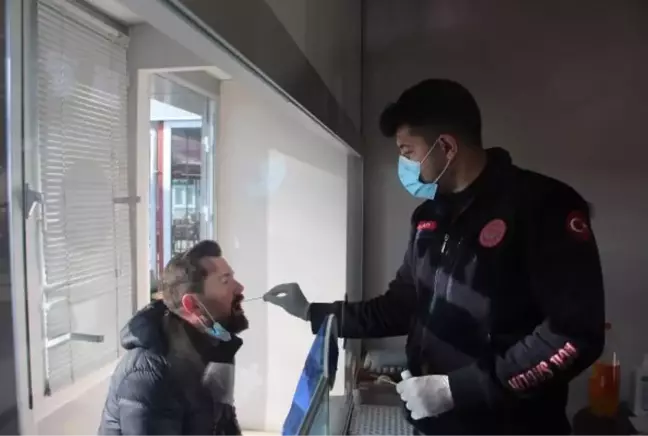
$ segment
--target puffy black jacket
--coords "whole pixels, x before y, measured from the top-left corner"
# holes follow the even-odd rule
[[[407,352],[409,370],[415,376],[434,374],[448,375],[455,408],[435,418],[412,421],[416,428],[425,434],[569,434],[570,428],[565,413],[569,381],[594,362],[603,349],[605,323],[603,282],[597,246],[590,225],[588,205],[572,188],[558,181],[514,166],[506,152],[500,149],[488,150],[488,164],[478,179],[463,193],[423,203],[413,214],[410,241],[403,263],[385,295],[367,301],[352,303],[311,304],[310,316],[314,332],[326,314],[336,313],[341,337],[356,338],[408,335]]]
[[[237,337],[226,343],[218,343],[168,311],[162,302],[155,302],[138,312],[122,330],[122,345],[127,351],[113,374],[98,433],[103,435],[192,434],[198,435],[217,434],[228,435],[241,433],[237,421],[234,407],[228,402],[222,402],[222,392],[215,392],[223,386],[216,387],[203,381],[207,368],[212,362],[222,366],[232,365],[233,372],[234,355],[243,342]],[[225,385],[230,380],[222,380]]]

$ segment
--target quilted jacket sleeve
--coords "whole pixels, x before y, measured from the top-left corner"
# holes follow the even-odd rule
[[[125,375],[117,389],[117,396],[121,434],[126,435],[161,435],[182,434],[182,415],[180,409],[175,401],[168,401],[173,397],[166,379],[167,371],[141,370],[133,370]]]

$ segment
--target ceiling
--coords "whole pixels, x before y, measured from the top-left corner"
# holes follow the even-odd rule
[[[143,20],[133,13],[119,0],[83,0],[88,4],[99,10],[117,21],[127,25],[141,23]]]

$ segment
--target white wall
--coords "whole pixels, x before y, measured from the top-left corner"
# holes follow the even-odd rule
[[[347,153],[332,140],[297,124],[280,112],[268,101],[248,91],[235,82],[224,82],[221,91],[221,133],[218,145],[218,227],[218,239],[239,280],[246,288],[246,298],[258,297],[277,283],[295,281],[300,283],[307,297],[313,301],[324,301],[343,298],[347,281]],[[237,358],[236,408],[243,428],[256,430],[279,431],[288,411],[296,385],[313,338],[308,323],[289,316],[282,310],[259,301],[251,301],[244,306],[250,322],[250,329],[243,334],[244,344]],[[334,393],[342,393],[344,376],[340,376]]]
[[[100,416],[107,395],[109,383],[109,379],[105,379],[92,387],[75,400],[65,404],[54,413],[46,417],[37,423],[37,428],[38,434],[47,435],[83,435],[96,434],[100,421]]]
[[[394,144],[380,135],[376,121],[385,105],[408,87],[428,77],[448,77],[462,82],[475,94],[483,112],[485,145],[508,148],[517,164],[559,178],[573,186],[596,207],[593,224],[599,243],[607,295],[607,315],[614,328],[610,346],[618,350],[622,364],[623,394],[627,393],[629,372],[648,348],[645,332],[648,328],[646,284],[648,280],[648,234],[644,220],[648,213],[648,176],[645,170],[648,157],[645,135],[648,64],[645,53],[648,42],[648,8],[643,0],[622,0],[611,2],[570,1],[522,2],[515,0],[476,2],[465,0],[410,0],[406,8],[390,0],[371,0],[366,2],[364,105],[366,117],[366,207],[365,281],[367,296],[382,293],[402,260],[407,238],[407,225],[417,202],[402,189],[396,176],[397,152]],[[572,386],[572,409],[585,405],[586,386],[582,378]]]

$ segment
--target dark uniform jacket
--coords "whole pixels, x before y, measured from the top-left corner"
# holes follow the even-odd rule
[[[157,434],[180,435],[241,435],[233,404],[222,399],[228,396],[225,391],[232,385],[233,379],[219,380],[223,367],[229,375],[233,371],[234,355],[243,343],[235,336],[228,342],[217,342],[170,312],[162,302],[155,302],[138,312],[122,330],[122,346],[128,350],[113,374],[98,433],[105,435],[142,435]]]
[[[406,350],[409,369],[414,376],[433,374],[448,375],[455,408],[442,415],[412,422],[419,431],[429,434],[568,434],[571,430],[565,414],[569,381],[593,363],[603,350],[605,323],[603,283],[598,251],[590,226],[588,204],[570,187],[558,181],[513,165],[507,152],[500,149],[490,149],[485,169],[475,182],[462,193],[424,202],[413,213],[410,239],[403,263],[385,294],[368,301],[352,303],[311,304],[310,317],[314,333],[326,314],[336,313],[342,338],[365,338],[408,335]]]

